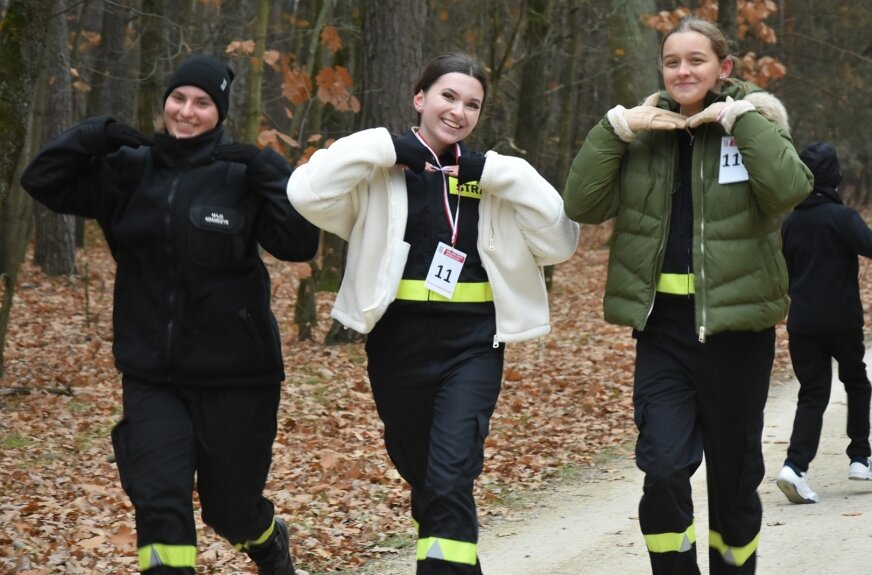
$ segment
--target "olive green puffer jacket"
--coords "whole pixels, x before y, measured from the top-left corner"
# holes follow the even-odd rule
[[[693,257],[696,329],[702,342],[707,335],[730,330],[761,330],[772,326],[785,317],[788,305],[786,267],[781,251],[781,241],[777,216],[790,210],[812,191],[813,176],[799,158],[788,130],[786,112],[777,98],[751,84],[737,82],[718,94],[710,93],[704,105],[730,97],[752,101],[757,109],[744,113],[735,121],[732,132],[751,181],[718,184],[722,138],[728,135],[719,123],[704,123],[695,129],[692,162],[693,234]],[[604,302],[605,320],[643,330],[654,303],[657,278],[662,267],[671,211],[671,193],[677,181],[678,151],[676,134],[671,131],[640,131],[632,143],[621,141],[605,118],[592,129],[572,164],[564,193],[565,211],[572,220],[595,225],[615,217]],[[679,107],[663,90],[659,106],[677,111]]]

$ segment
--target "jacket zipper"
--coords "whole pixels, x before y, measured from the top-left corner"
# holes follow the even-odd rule
[[[671,219],[675,180],[675,172],[673,169],[673,178],[668,189],[670,190],[666,212],[667,216],[667,224],[663,229],[659,243],[657,256],[654,263],[653,280],[651,290],[651,299],[642,326],[642,330],[646,326],[654,307],[656,298],[658,270],[662,269],[663,262],[662,259],[669,233],[669,228],[672,224]],[[673,164],[677,163],[674,152],[673,155]],[[672,151],[675,152],[675,147]]]
[[[700,153],[700,192],[699,196],[700,200],[700,250],[701,256],[699,264],[700,284],[700,290],[695,297],[701,298],[699,304],[701,307],[701,323],[699,327],[698,341],[705,344],[706,336],[707,311],[706,300],[705,258],[705,214],[704,191],[705,190],[704,179],[705,143],[708,128],[704,125],[703,130],[703,152]]]
[[[173,264],[174,254],[172,244],[172,216],[174,199],[178,186],[180,176],[178,173],[172,181],[167,198],[167,210],[165,216],[166,252],[170,282],[170,288],[168,297],[169,317],[166,328],[166,348],[165,352],[166,368],[167,369],[166,376],[168,383],[171,379],[172,349],[172,344],[174,328],[174,308],[176,296],[175,289],[176,282],[174,266]]]
[[[495,243],[495,233],[492,221],[490,219],[489,224],[490,231],[488,241],[488,251],[495,251],[496,248]],[[494,324],[496,329],[499,325],[499,320],[496,301],[494,301],[494,313],[495,319]],[[495,332],[492,345],[493,349],[498,349],[499,345],[498,334]],[[482,261],[482,265],[484,268],[484,264]],[[495,296],[493,300],[496,300]]]

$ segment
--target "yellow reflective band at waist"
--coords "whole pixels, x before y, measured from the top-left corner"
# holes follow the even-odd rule
[[[154,567],[164,566],[176,568],[184,568],[189,567],[193,569],[196,567],[197,554],[197,550],[195,546],[185,545],[176,545],[152,544],[138,549],[139,566],[139,570],[143,572]]]
[[[417,560],[422,561],[426,559],[438,559],[451,562],[472,565],[477,564],[477,552],[475,543],[466,542],[434,537],[419,539],[417,547]]]
[[[489,282],[465,282],[456,284],[453,297],[449,299],[426,288],[424,280],[409,280],[403,279],[400,283],[395,299],[414,301],[433,301],[459,303],[473,303],[494,301]]]
[[[710,530],[709,533],[709,546],[719,552],[724,562],[729,565],[734,566],[743,566],[751,556],[755,553],[758,546],[760,534],[758,533],[750,543],[740,547],[734,547],[725,544],[720,533]]]
[[[653,553],[680,552],[689,551],[696,541],[695,530],[695,523],[692,523],[684,533],[671,533],[645,534],[644,537],[648,550]]]
[[[692,273],[686,274],[661,273],[658,279],[656,289],[657,292],[678,295],[685,295],[694,294],[694,277]]]

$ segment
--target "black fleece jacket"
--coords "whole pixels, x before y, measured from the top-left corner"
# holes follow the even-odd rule
[[[811,334],[843,333],[862,329],[864,323],[858,276],[859,270],[858,255],[872,258],[872,231],[854,209],[845,206],[835,190],[816,187],[810,196],[798,205],[785,220],[782,226],[783,252],[788,267],[790,304],[787,326],[788,332]]]
[[[55,139],[29,164],[22,177],[23,188],[53,211],[96,219],[104,232],[116,263],[113,349],[118,370],[157,384],[220,386],[275,385],[284,378],[279,331],[270,307],[270,277],[258,253],[258,245],[279,259],[304,262],[314,256],[318,242],[318,230],[297,213],[285,195],[291,169],[283,157],[266,148],[249,164],[211,159],[216,145],[231,143],[221,127],[193,139],[176,139],[165,134],[156,134],[154,146],[115,148],[104,136],[109,117],[87,119]]]

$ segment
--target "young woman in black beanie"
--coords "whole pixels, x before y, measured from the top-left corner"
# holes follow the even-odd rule
[[[291,170],[286,160],[272,150],[232,142],[221,126],[228,110],[233,71],[212,56],[193,56],[176,69],[164,94],[163,129],[151,139],[107,116],[91,118],[63,133],[38,154],[23,173],[22,185],[33,197],[54,211],[97,219],[116,261],[113,352],[122,378],[124,415],[111,433],[121,482],[135,509],[140,571],[153,575],[194,575],[198,550],[192,500],[196,482],[204,522],[255,561],[260,575],[293,575],[287,526],[274,513],[273,504],[263,496],[275,434],[283,367],[278,327],[270,307],[270,279],[258,252],[258,245],[283,261],[307,261],[317,250],[318,230],[295,211],[285,193]]]

